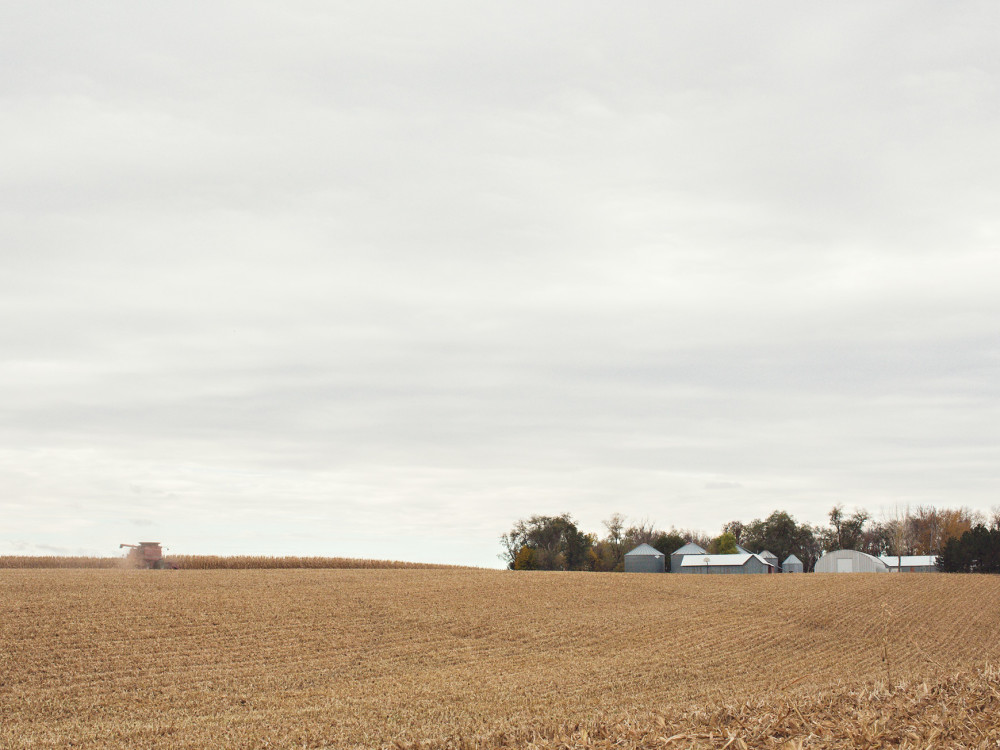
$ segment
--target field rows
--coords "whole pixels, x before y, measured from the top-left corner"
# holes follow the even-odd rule
[[[455,569],[459,566],[361,558],[278,556],[225,556],[203,555],[168,555],[164,558],[178,568],[191,570],[242,569]],[[9,555],[0,557],[0,569],[119,569],[133,567],[128,557],[61,556],[23,556]]]
[[[955,669],[977,666],[1000,658],[1000,580],[990,577],[930,575],[704,577],[440,570],[252,570],[238,571],[4,570],[0,577],[0,748],[65,747],[71,739],[88,747],[369,747],[397,741],[489,735],[546,722],[580,721],[600,713],[643,712],[775,697],[803,696],[885,680],[934,678]]]

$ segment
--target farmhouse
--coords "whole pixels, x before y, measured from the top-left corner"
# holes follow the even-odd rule
[[[774,568],[759,556],[751,553],[739,554],[707,555],[684,555],[676,572],[691,574],[753,574],[774,572]]]
[[[660,573],[665,573],[665,555],[651,545],[643,543],[624,555],[625,567],[625,572]]]
[[[782,564],[781,569],[783,573],[800,573],[804,572],[804,567],[802,561],[793,554],[790,554]]]
[[[888,572],[889,568],[883,561],[871,555],[854,550],[837,550],[837,551],[825,553],[817,562],[814,569],[815,573],[857,573]]]
[[[884,555],[879,558],[888,568],[890,572],[937,572],[937,555],[915,556],[892,556]]]
[[[670,556],[670,572],[680,572],[681,563],[685,555],[704,555],[708,552],[700,546],[692,542],[690,542],[675,550]]]

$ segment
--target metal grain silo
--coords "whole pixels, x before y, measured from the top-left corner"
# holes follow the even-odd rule
[[[625,572],[658,573],[665,573],[665,555],[651,545],[643,543],[625,554]]]
[[[804,572],[804,567],[802,562],[794,554],[790,554],[782,564],[782,573],[800,573]]]
[[[700,555],[705,556],[706,550],[693,542],[689,542],[676,550],[670,556],[670,571],[674,573],[681,572],[681,564],[685,555]]]
[[[772,566],[775,572],[779,572],[779,561],[776,555],[765,549],[759,555],[759,557]]]

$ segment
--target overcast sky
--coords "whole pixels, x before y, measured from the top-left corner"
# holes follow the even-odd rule
[[[104,3],[75,1],[0,5],[0,554],[117,553],[118,542],[157,539],[176,553],[317,554],[497,565],[498,536],[527,514],[570,512],[592,532],[612,513],[716,533],[723,522],[787,510],[802,521],[821,522],[835,502],[872,511],[908,503],[988,509],[1000,499],[1000,7],[990,2],[736,2]]]

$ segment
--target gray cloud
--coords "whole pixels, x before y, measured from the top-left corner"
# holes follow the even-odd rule
[[[492,564],[496,536],[523,513],[572,511],[592,529],[611,511],[703,529],[784,507],[806,520],[820,520],[833,501],[872,507],[906,501],[985,507],[996,502],[998,415],[998,72],[992,9],[978,4],[706,5],[684,9],[637,2],[614,8],[379,4],[357,7],[173,5],[168,9],[73,3],[56,10],[6,10],[0,26],[0,142],[5,166],[0,179],[0,462],[0,553],[14,541],[110,549],[144,522],[176,550],[359,554],[397,544],[400,557]]]

